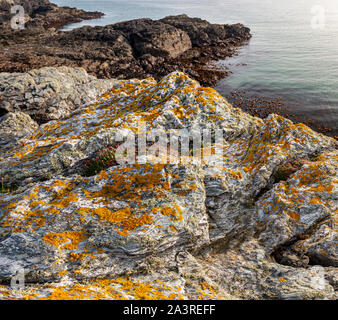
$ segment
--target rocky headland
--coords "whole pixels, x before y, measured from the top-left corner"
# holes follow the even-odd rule
[[[36,101],[36,109],[13,105],[9,98],[6,112],[0,119],[0,175],[3,179],[0,196],[0,299],[337,299],[338,260],[337,255],[337,174],[338,162],[337,141],[275,114],[270,115],[265,119],[256,118],[232,106],[213,89],[203,87],[183,73],[173,72],[157,82],[154,78],[123,80],[97,80],[83,70],[61,67],[36,70],[23,74],[1,74],[2,84],[14,77],[21,79],[22,87],[14,89],[16,95],[22,91],[20,98]],[[137,163],[120,163],[113,161],[121,147],[121,132],[140,134],[149,133],[155,129],[172,134],[174,141],[179,141],[178,130],[185,129],[189,132],[217,132],[217,147],[213,137],[193,146],[189,155],[173,154],[169,161],[164,161],[153,137],[148,140],[146,154],[136,153]],[[11,288],[11,278],[20,276],[22,271],[26,283],[24,288]],[[129,146],[119,154],[126,154],[134,148]],[[41,119],[39,108],[47,111]],[[218,150],[216,158],[212,156],[213,150]],[[45,123],[39,125],[34,119]]]
[[[101,17],[103,14],[99,12],[87,12],[75,8],[59,7],[46,0],[0,0],[0,66],[0,72],[20,73],[43,67],[59,66],[80,67],[99,79],[127,79],[151,77],[158,81],[171,72],[178,71],[183,72],[203,85],[214,87],[220,79],[225,78],[229,72],[227,68],[214,62],[235,55],[239,46],[246,44],[251,37],[250,29],[241,24],[225,25],[213,24],[198,18],[191,18],[186,15],[170,16],[159,20],[143,19],[122,22],[102,27],[84,27],[65,32],[58,29],[69,23]],[[231,103],[254,116],[264,118],[270,114],[278,114],[295,122],[302,121],[316,131],[338,138],[336,128],[327,126],[308,117],[300,117],[294,114],[292,107],[275,99],[266,99],[262,97],[252,97],[243,92],[235,91],[226,97]],[[25,9],[25,30],[13,30],[10,26],[10,7],[15,4],[22,5]],[[4,102],[9,110],[7,95],[0,94],[0,115],[7,111],[3,106]],[[20,94],[18,104],[15,100],[17,95],[11,93],[11,105],[22,105]],[[32,108],[30,100],[27,108]]]
[[[214,85],[227,74],[225,70],[218,70],[207,65],[212,61],[225,58],[234,54],[236,47],[244,43],[251,37],[250,29],[240,24],[228,25],[213,24],[198,18],[191,18],[185,15],[167,17],[160,20],[144,19],[122,22],[102,27],[92,27],[86,26],[66,32],[54,29],[53,18],[48,18],[53,11],[58,18],[59,9],[52,6],[53,10],[46,13],[46,18],[34,18],[31,24],[29,19],[24,30],[17,30],[5,29],[1,31],[0,48],[0,72],[23,72],[44,67],[59,66],[82,67],[90,74],[103,79],[117,78],[121,79],[142,78],[151,76],[158,80],[171,72],[178,70],[184,72],[204,85]],[[43,28],[36,28],[35,24],[40,25],[39,20],[44,21]],[[61,17],[60,22],[68,20]]]

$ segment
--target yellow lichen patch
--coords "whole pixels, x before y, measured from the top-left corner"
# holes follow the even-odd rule
[[[46,243],[58,248],[66,250],[73,250],[78,248],[80,242],[81,242],[87,239],[87,236],[84,231],[68,231],[70,232],[57,233],[53,233],[53,232],[43,235],[43,239]]]
[[[40,205],[41,205],[41,206],[45,204],[45,202],[40,200],[41,201],[34,201],[29,204],[30,209],[31,208],[34,208]]]
[[[320,249],[319,248],[319,252],[323,255],[326,256],[327,254],[324,250]]]
[[[148,164],[144,165],[136,164],[127,168],[119,168],[108,174],[108,180],[115,182],[112,184],[107,183],[100,191],[88,192],[90,191],[84,191],[87,198],[90,199],[102,197],[107,198],[112,198],[130,200],[135,200],[140,199],[146,191],[150,191],[155,192],[157,197],[165,196],[165,191],[170,191],[170,187],[167,175],[163,170],[165,166],[159,164],[152,166]]]
[[[66,275],[68,272],[68,270],[62,270],[64,271],[60,271],[58,274],[58,276],[62,277]]]
[[[211,285],[206,282],[202,282],[198,284],[202,287],[196,291],[199,293],[198,298],[200,300],[209,300],[218,299],[222,299],[222,297],[218,296],[215,289]]]
[[[298,213],[294,212],[287,212],[287,215],[292,219],[296,221],[299,221],[300,217],[300,215]]]
[[[85,252],[83,253],[77,253],[71,252],[69,255],[69,260],[73,262],[80,261],[87,257],[88,258],[95,259],[96,257],[97,256],[92,253]]]
[[[174,232],[178,232],[179,231],[174,225],[170,225],[171,230]]]
[[[308,202],[311,204],[321,204],[322,202],[320,198],[318,197],[316,197],[312,199]]]
[[[133,214],[131,208],[127,208],[116,211],[112,211],[105,207],[101,208],[95,208],[88,211],[92,211],[96,215],[102,220],[107,221],[114,224],[118,226],[122,230],[116,230],[120,235],[125,236],[129,235],[130,231],[135,231],[139,227],[151,224],[154,220],[153,217],[145,213],[139,215]]]
[[[56,206],[57,208],[62,209],[69,207],[70,203],[75,202],[78,200],[78,195],[75,193],[71,193],[67,195],[63,195],[65,196],[59,200],[55,200],[50,202],[51,204]],[[62,196],[58,195],[58,198]]]
[[[97,178],[99,180],[107,180],[109,177],[110,176],[106,173],[108,172],[102,171],[101,171]]]
[[[108,299],[117,300],[166,300],[183,299],[180,293],[180,289],[171,287],[160,281],[147,281],[141,282],[130,280],[127,278],[121,278],[113,280],[104,279],[102,280],[93,280],[83,284],[77,283],[70,286],[60,286],[54,287],[42,286],[38,289],[45,289],[49,294],[45,297],[38,297],[38,290],[36,290],[35,295],[40,300],[102,300]]]
[[[21,233],[25,231],[30,228],[36,230],[45,225],[46,219],[42,210],[25,210],[21,211],[21,210],[14,216],[5,216],[1,222],[1,227],[5,228],[6,227],[10,227],[13,233]]]
[[[171,207],[164,207],[160,209],[160,212],[162,215],[170,217],[172,219],[181,221],[183,218],[182,214],[181,213],[181,209],[178,205],[174,205]]]

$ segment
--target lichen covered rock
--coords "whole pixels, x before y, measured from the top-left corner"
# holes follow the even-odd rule
[[[26,285],[24,290],[12,290],[6,284],[0,287],[1,298],[30,299],[261,299],[335,299],[337,272],[336,233],[337,207],[337,141],[274,114],[263,121],[234,108],[212,89],[202,87],[182,73],[175,72],[156,83],[154,79],[114,81],[110,89],[94,103],[81,106],[63,120],[49,122],[14,142],[10,147],[1,149],[0,174],[8,184],[20,186],[14,193],[0,195],[0,279],[7,284],[19,270],[24,270]],[[140,151],[141,139],[122,152],[136,154],[136,161],[118,163],[89,177],[83,175],[81,169],[88,159],[92,159],[103,147],[121,145],[121,133],[141,136],[155,131],[170,135],[170,143],[157,148],[156,139],[146,142],[146,154]],[[210,132],[210,138],[191,148],[193,141],[187,133]],[[282,178],[277,174],[281,167],[298,159],[300,165]],[[188,155],[182,151],[167,155],[166,151],[171,150],[177,141],[183,142],[188,141]]]

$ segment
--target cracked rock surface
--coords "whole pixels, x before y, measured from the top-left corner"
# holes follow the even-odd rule
[[[100,80],[87,74],[85,70],[81,68],[74,68],[62,67],[56,68],[48,67],[30,71],[26,73],[0,73],[0,115],[10,112],[23,112],[27,114],[37,122],[42,123],[67,117],[74,109],[84,104],[92,101],[96,99],[104,93],[114,84],[115,80]]]
[[[110,89],[94,102],[80,106],[65,119],[52,121],[39,126],[32,120],[30,130],[22,130],[21,114],[9,113],[2,121],[11,118],[14,137],[8,147],[1,144],[0,175],[7,184],[19,186],[14,192],[0,194],[0,299],[275,299],[337,299],[337,238],[336,234],[337,208],[337,141],[276,115],[271,115],[266,119],[255,118],[233,107],[213,89],[202,87],[183,73],[173,72],[158,82],[151,78],[140,80],[113,80]],[[183,163],[178,161],[180,155],[176,154],[170,162],[154,161],[154,156],[147,156],[142,163],[114,165],[90,177],[84,177],[79,169],[84,161],[106,146],[119,144],[118,131],[138,132],[141,122],[143,131],[179,129],[221,132],[218,148],[221,152],[219,157],[212,157],[208,142],[201,144],[202,162],[193,156]],[[24,269],[26,285],[23,290],[12,290],[8,284],[19,269]],[[302,158],[299,166],[286,175],[279,172],[283,165]],[[165,160],[157,155],[157,160]]]

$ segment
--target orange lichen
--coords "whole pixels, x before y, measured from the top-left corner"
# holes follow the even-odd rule
[[[293,220],[298,221],[299,221],[300,217],[300,215],[298,213],[294,212],[287,212],[287,215],[293,219]]]
[[[181,213],[181,208],[177,205],[174,204],[172,207],[166,207],[160,208],[160,212],[162,215],[170,217],[172,219],[180,221],[184,218],[183,217]]]
[[[318,197],[316,197],[312,199],[308,202],[311,204],[321,204],[322,202],[320,198]]]
[[[78,248],[79,244],[83,241],[87,239],[87,234],[83,231],[67,231],[69,232],[57,233],[52,232],[47,234],[43,235],[43,240],[47,243],[55,247],[59,248],[63,250],[73,250]]]
[[[115,224],[123,230],[117,230],[119,234],[125,236],[129,235],[130,231],[135,231],[139,227],[153,223],[153,217],[146,213],[139,215],[133,214],[131,208],[120,209],[116,211],[112,211],[105,207],[100,208],[95,208],[88,211],[92,211],[96,215],[102,220]]]
[[[174,225],[170,225],[171,230],[174,232],[178,232],[179,231]]]
[[[127,278],[120,278],[113,280],[104,279],[102,280],[93,280],[85,284],[77,283],[70,286],[46,287],[46,289],[50,293],[45,297],[38,297],[38,293],[35,293],[37,299],[42,300],[100,300],[104,299],[123,300],[135,299],[136,300],[164,300],[183,299],[180,293],[179,294],[180,289],[175,289],[159,281],[146,281],[142,283],[140,282],[130,280]]]

